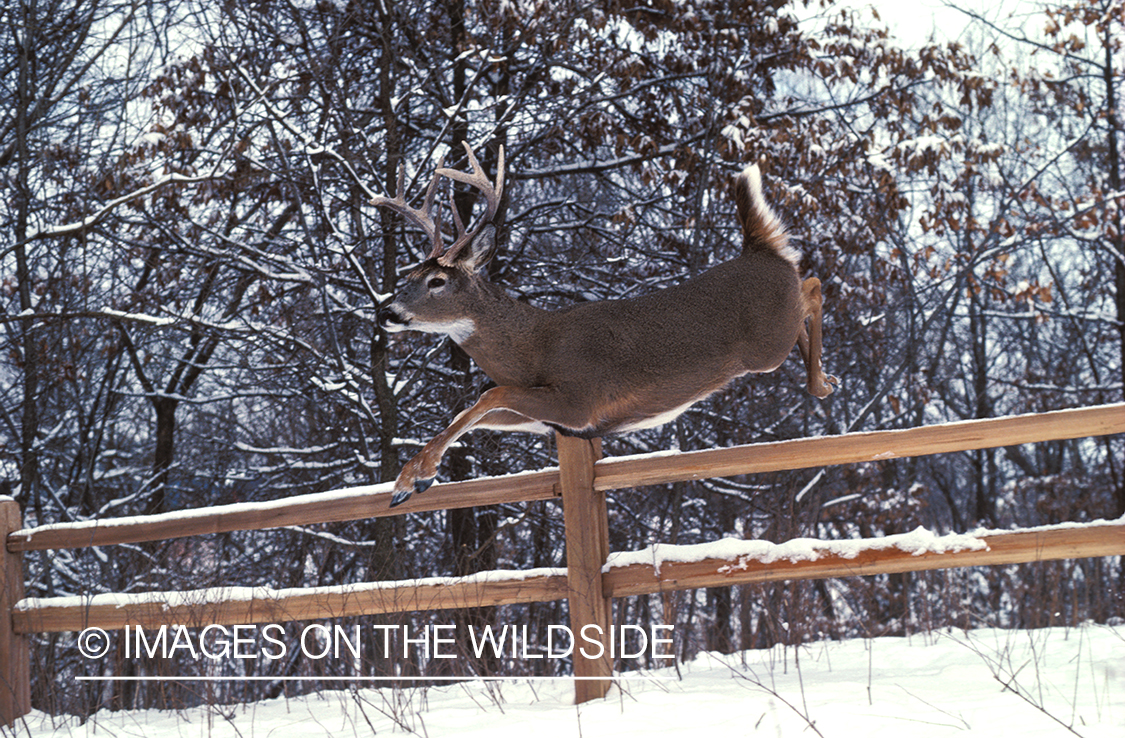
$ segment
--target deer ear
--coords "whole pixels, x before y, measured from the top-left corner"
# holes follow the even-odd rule
[[[462,252],[458,259],[459,265],[471,272],[479,271],[492,259],[496,251],[496,227],[489,223],[484,225],[468,246]]]

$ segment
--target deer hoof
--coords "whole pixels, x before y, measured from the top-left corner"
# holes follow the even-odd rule
[[[433,477],[426,479],[417,479],[412,482],[413,490],[396,490],[392,497],[390,508],[393,508],[405,502],[415,493],[420,493],[424,492],[432,486],[435,480]]]
[[[809,392],[818,398],[822,398],[826,397],[834,391],[840,380],[834,376],[822,374],[816,382],[810,381],[808,387]]]

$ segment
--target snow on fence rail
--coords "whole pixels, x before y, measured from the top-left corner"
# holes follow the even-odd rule
[[[751,541],[724,541],[696,546],[655,546],[640,552],[609,554],[604,490],[723,476],[795,469],[1125,433],[1125,402],[1095,407],[930,426],[695,451],[600,459],[599,443],[559,436],[559,468],[438,485],[391,511],[389,485],[356,488],[271,502],[240,504],[143,517],[52,525],[22,530],[17,502],[0,498],[0,530],[7,544],[0,551],[0,725],[9,724],[30,710],[30,674],[26,634],[168,624],[242,624],[569,599],[572,632],[593,623],[609,634],[611,598],[678,590],[790,579],[824,578],[1125,554],[1125,521],[936,537],[925,531],[879,539],[852,541],[798,540],[780,544]],[[239,530],[253,530],[433,510],[557,498],[563,499],[568,553],[567,568],[521,572],[488,572],[458,579],[440,578],[294,590],[241,588],[76,598],[23,599],[22,551],[97,546]],[[586,660],[575,654],[574,667],[578,702],[604,696],[613,670],[608,658]]]

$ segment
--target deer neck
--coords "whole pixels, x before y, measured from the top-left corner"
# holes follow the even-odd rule
[[[486,283],[472,311],[466,317],[472,324],[472,330],[457,342],[492,380],[502,385],[509,384],[528,386],[535,384],[539,371],[533,359],[539,354],[534,347],[537,336],[541,336],[541,327],[550,313],[517,300],[498,287]]]

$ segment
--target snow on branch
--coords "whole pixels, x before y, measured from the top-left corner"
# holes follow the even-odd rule
[[[193,184],[225,178],[228,172],[195,176],[174,174],[128,193],[108,202],[98,210],[81,221],[47,227],[28,236],[28,241],[65,236],[83,232],[94,226],[114,210],[122,205],[152,193],[172,184]]]

